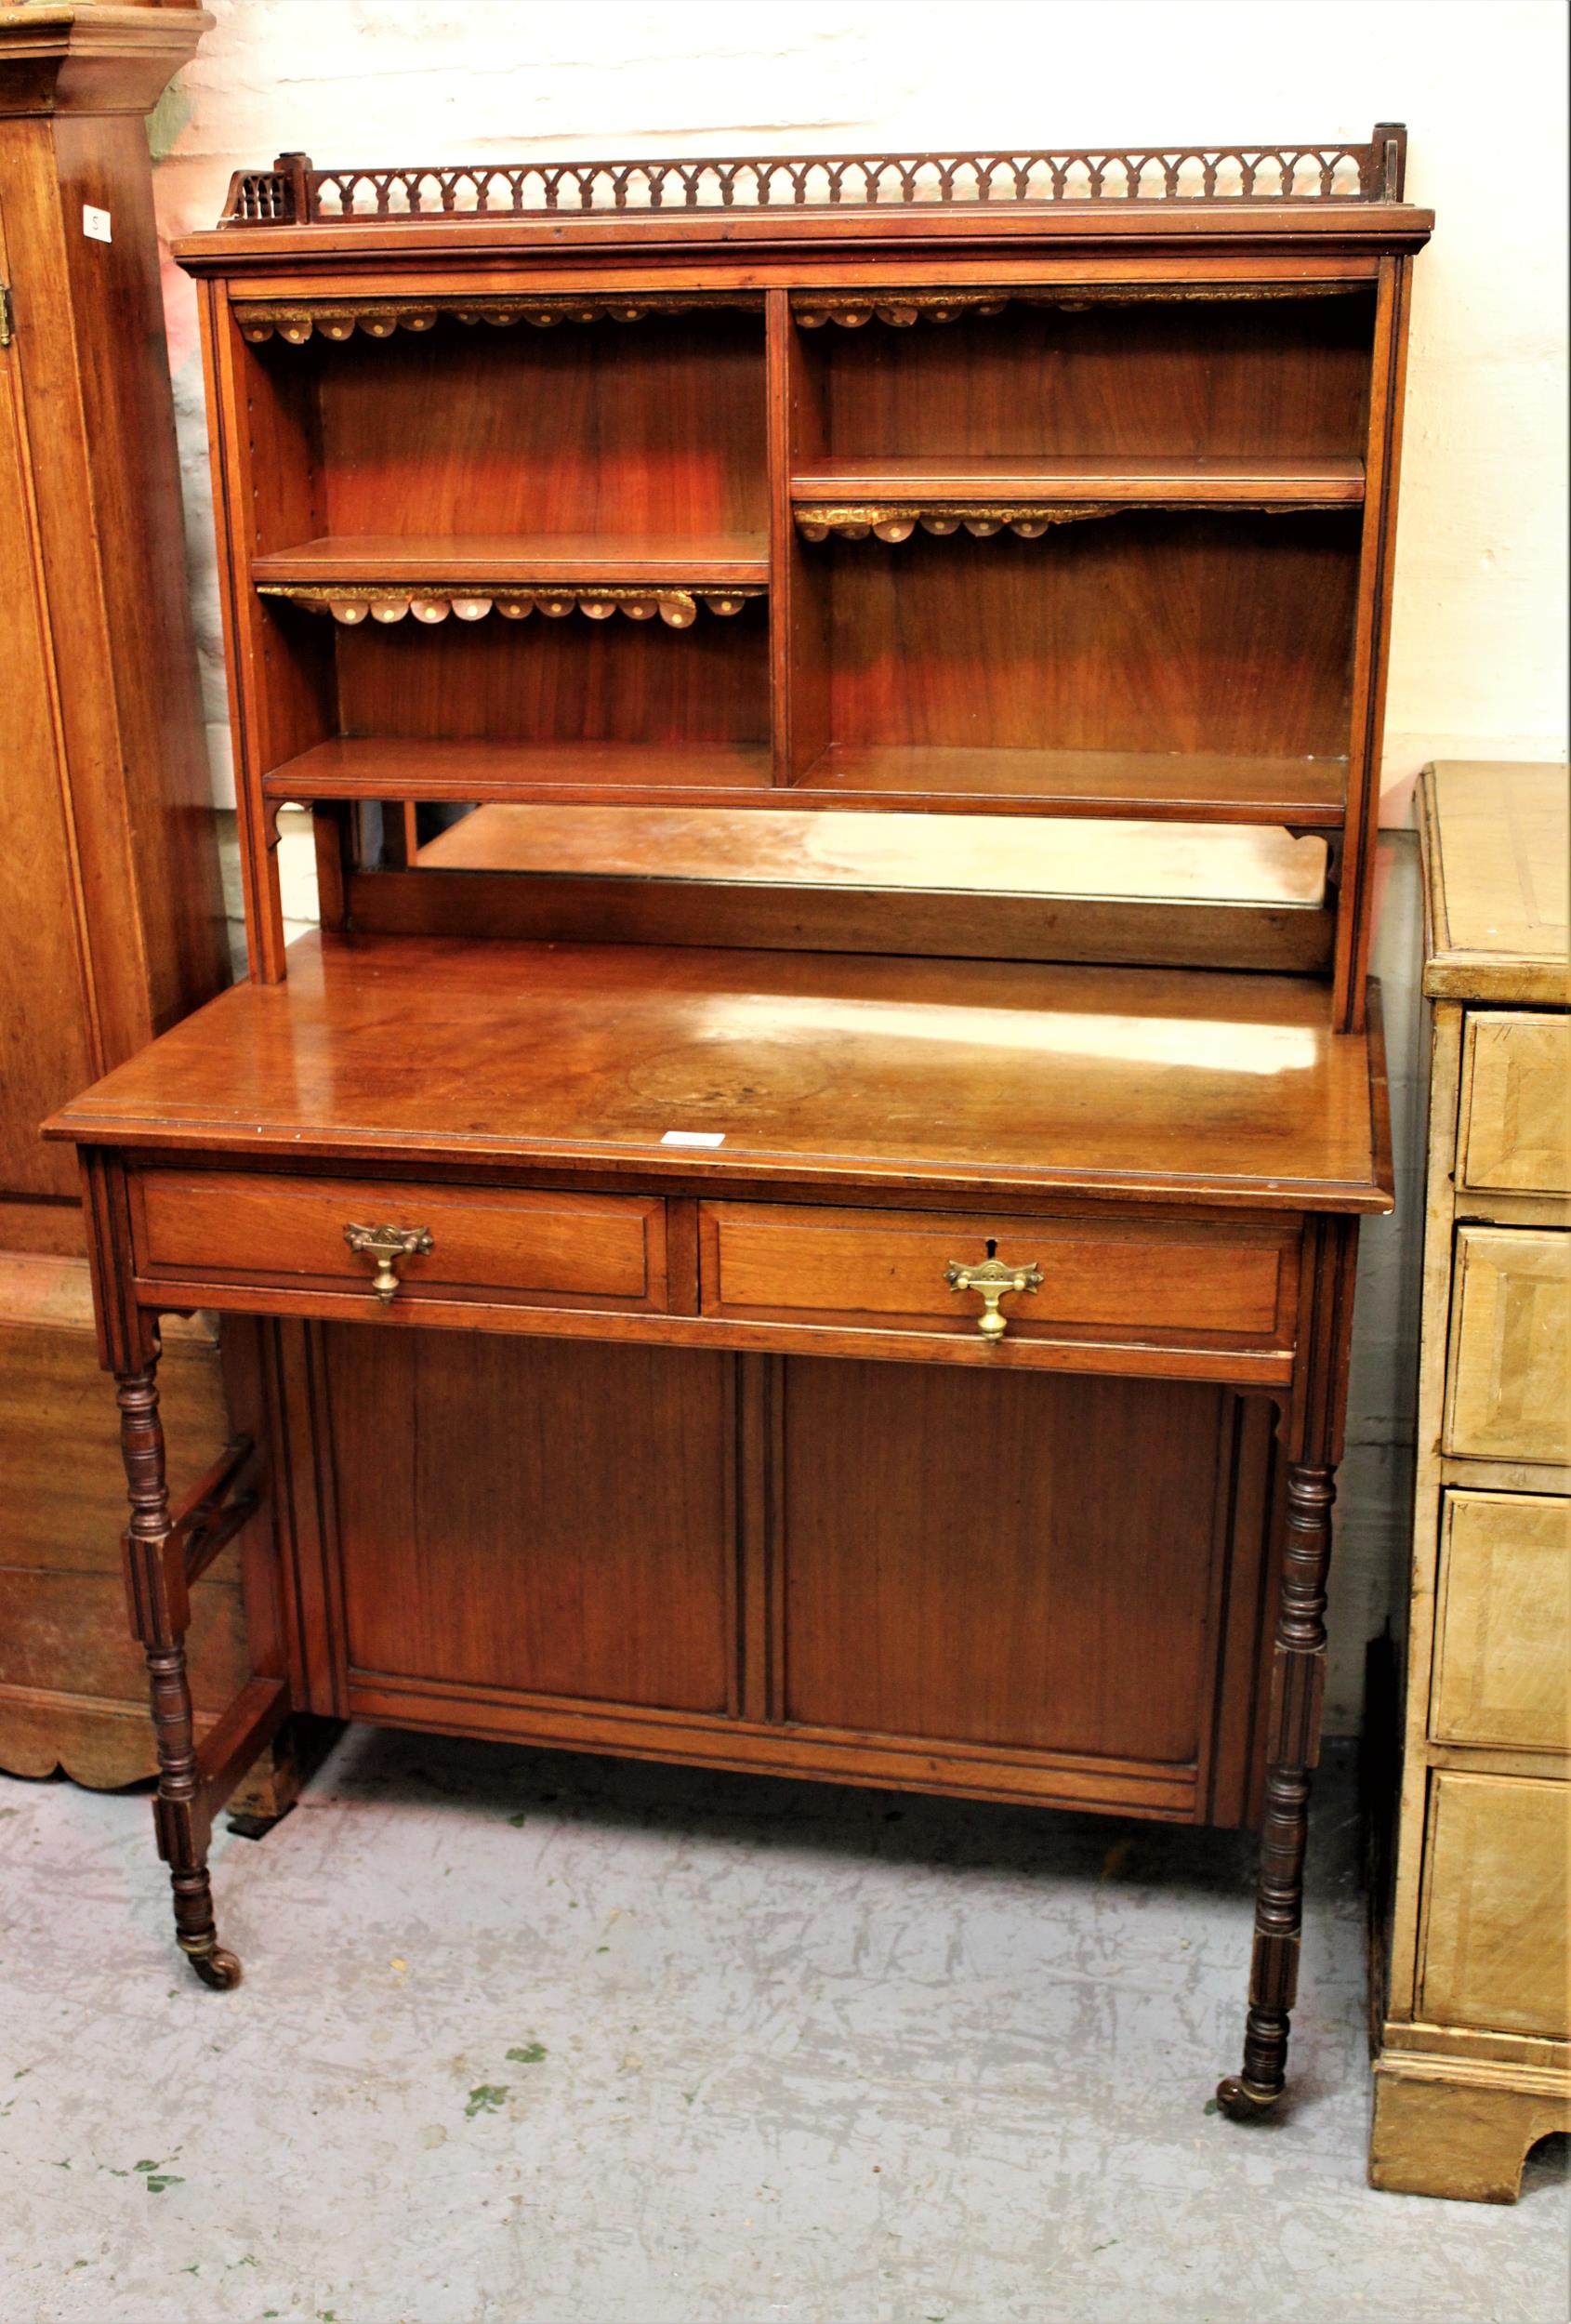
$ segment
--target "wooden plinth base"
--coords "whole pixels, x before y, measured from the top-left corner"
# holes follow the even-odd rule
[[[1381,2190],[1476,2201],[1512,2203],[1518,2200],[1526,2154],[1540,2138],[1571,2128],[1571,2079],[1550,2072],[1456,2061],[1432,2062],[1406,2054],[1378,2061],[1369,2162],[1369,2184]]]

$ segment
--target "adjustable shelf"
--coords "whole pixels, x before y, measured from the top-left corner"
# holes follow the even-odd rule
[[[1264,759],[1199,753],[984,748],[832,743],[789,787],[792,804],[999,814],[1273,825],[1298,830],[1338,828],[1345,812],[1347,761],[1342,759]]]
[[[259,594],[326,611],[349,626],[366,619],[395,623],[409,614],[431,623],[452,614],[473,621],[493,611],[520,619],[537,608],[549,616],[578,610],[601,619],[616,610],[635,619],[658,615],[673,627],[688,627],[699,602],[726,616],[768,588],[768,537],[752,535],[699,535],[689,538],[609,534],[537,535],[454,536],[327,535],[252,558],[252,580]]]
[[[796,526],[808,540],[821,540],[831,531],[845,538],[906,539],[918,523],[928,532],[992,535],[1007,525],[1015,534],[1033,538],[1056,523],[1116,513],[1119,509],[1230,508],[1275,511],[1362,506],[1365,470],[1357,458],[1202,455],[1147,457],[1050,456],[1007,456],[911,455],[872,458],[826,458],[805,464],[789,481]]]
[[[265,774],[263,794],[270,801],[311,804],[343,799],[470,803],[518,800],[655,803],[701,799],[710,804],[722,792],[726,803],[782,805],[782,795],[770,787],[771,753],[767,743],[545,742],[508,743],[471,739],[423,740],[388,736],[324,740]]]
[[[324,740],[265,773],[263,794],[274,803],[365,799],[475,804],[496,801],[844,810],[1277,826],[1294,831],[1336,830],[1343,821],[1346,760],[1246,759],[1201,754],[957,749],[833,745],[794,785],[772,785],[770,749],[764,743],[506,742],[366,736]]]

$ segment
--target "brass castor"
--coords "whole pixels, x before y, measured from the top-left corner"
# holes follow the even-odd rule
[[[1282,2088],[1268,2090],[1251,2084],[1239,2077],[1230,2076],[1218,2082],[1216,2099],[1219,2109],[1232,2119],[1238,2121],[1251,2121],[1262,2119],[1283,2095]]]
[[[242,1982],[243,1971],[238,1957],[213,1943],[203,1949],[190,1949],[187,1956],[191,1968],[201,1981],[211,1988],[223,1990],[231,1989]]]

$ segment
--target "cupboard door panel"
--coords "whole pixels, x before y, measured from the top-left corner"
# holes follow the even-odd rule
[[[1453,1491],[1445,1497],[1431,1732],[1435,1740],[1457,1745],[1555,1750],[1571,1749],[1571,1504],[1557,1498]]]
[[[342,1662],[354,1670],[566,1697],[723,1713],[730,1698],[731,1358],[718,1353],[334,1325],[323,1334],[342,1595]]]
[[[1571,1856],[1571,1786],[1557,1782],[1442,1773],[1433,1776],[1426,1860],[1422,2016],[1432,2022],[1554,2037],[1571,2032],[1571,1900],[1566,1871]]]
[[[830,1727],[1181,1763],[1201,1757],[1218,1525],[1219,1435],[1231,1398],[1208,1386],[791,1359],[785,1366],[783,1513],[786,1709],[789,1720]]]

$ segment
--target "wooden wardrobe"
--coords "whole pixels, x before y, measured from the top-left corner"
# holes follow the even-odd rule
[[[95,1393],[98,1361],[77,1172],[68,1154],[40,1142],[40,1122],[86,1080],[122,1061],[228,982],[228,955],[197,685],[145,117],[212,20],[194,7],[128,6],[7,10],[0,25],[0,614],[6,707],[0,729],[5,828],[0,852],[0,1768],[115,1786],[154,1771],[140,1660],[124,1629],[118,1542],[122,1486],[116,1434]],[[214,1324],[170,1316],[165,1327],[165,1375],[180,1427],[182,1472],[197,1474],[228,1434]],[[192,1666],[203,1721],[219,1710],[245,1668],[244,1624],[233,1563],[213,1573],[194,1598]]]

